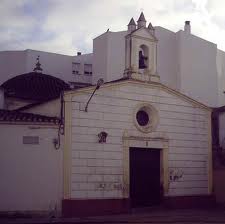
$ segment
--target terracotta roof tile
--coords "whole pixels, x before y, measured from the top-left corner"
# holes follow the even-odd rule
[[[69,85],[62,80],[58,78],[54,77],[50,75],[39,73],[34,72],[30,72],[25,74],[19,75],[8,80],[1,85],[5,92],[5,95],[9,97],[13,97],[22,99],[38,101],[44,101],[52,99],[57,98],[59,97],[61,92],[65,90],[69,90],[70,89]]]
[[[35,123],[36,122],[40,123],[44,122],[45,123],[49,123],[58,124],[60,121],[61,120],[57,117],[53,117],[41,115],[37,114],[20,112],[16,111],[12,111],[0,109],[0,122],[31,122]]]

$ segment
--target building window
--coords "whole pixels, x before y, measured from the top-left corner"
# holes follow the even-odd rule
[[[84,74],[88,75],[92,75],[92,64],[84,64]]]
[[[80,67],[80,63],[77,63],[73,62],[72,65],[72,73],[75,74],[79,74],[77,75],[81,74],[80,69],[81,65]]]
[[[37,136],[23,136],[23,144],[29,144],[38,145],[39,143],[39,137]]]
[[[142,110],[139,110],[136,115],[136,117],[137,121],[140,126],[146,126],[149,122],[150,118],[149,120],[149,115],[146,111]]]
[[[158,124],[159,120],[158,111],[151,105],[147,103],[143,103],[137,105],[134,111],[134,123],[138,130],[139,130],[142,132],[147,133],[151,132],[155,130]]]

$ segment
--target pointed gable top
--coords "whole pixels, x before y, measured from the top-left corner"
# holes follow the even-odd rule
[[[136,24],[133,18],[132,17],[128,25],[128,26],[131,25],[136,25]]]
[[[134,36],[133,35],[137,37],[137,36],[140,37],[148,38],[156,42],[158,42],[158,40],[155,35],[154,33],[155,31],[154,27],[153,29],[151,29],[143,27],[141,27],[137,29],[128,34],[127,37],[130,35],[130,36]]]
[[[151,23],[151,21],[148,26],[148,29],[153,30],[155,30]]]
[[[145,16],[144,15],[142,11],[140,15],[140,16],[137,22],[144,21],[142,22],[146,22]]]

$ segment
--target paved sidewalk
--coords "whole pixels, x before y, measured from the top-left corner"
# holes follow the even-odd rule
[[[46,224],[53,223],[58,224],[62,223],[63,224],[72,224],[72,223],[76,224],[81,223],[85,224],[90,223],[108,223],[113,224],[113,223],[117,224],[122,223],[134,223],[138,224],[151,223],[174,223],[179,224],[186,223],[190,224],[201,223],[205,223],[209,224],[216,223],[225,223],[225,209],[202,210],[186,209],[179,210],[157,209],[151,209],[153,210],[139,212],[135,212],[131,214],[126,214],[106,216],[91,217],[81,218],[58,218],[48,219],[44,218],[26,219],[0,219],[0,223],[3,224]]]

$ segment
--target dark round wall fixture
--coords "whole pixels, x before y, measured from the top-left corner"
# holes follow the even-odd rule
[[[137,112],[136,117],[137,121],[140,126],[146,126],[149,122],[149,116],[147,112],[143,110],[141,110]]]

